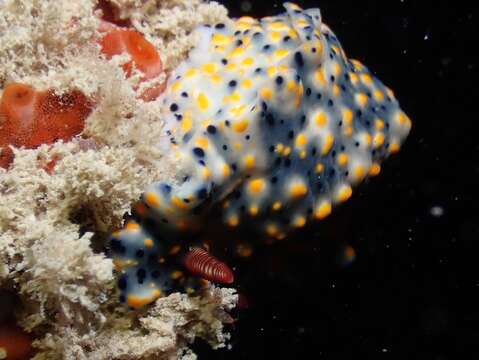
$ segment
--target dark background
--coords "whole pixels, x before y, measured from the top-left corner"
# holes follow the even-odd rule
[[[239,291],[249,306],[233,313],[237,320],[231,330],[230,349],[213,351],[199,340],[195,345],[201,359],[436,359],[479,359],[479,276],[478,265],[479,245],[479,200],[476,189],[479,185],[478,96],[477,84],[478,20],[479,12],[465,1],[393,0],[322,0],[296,2],[303,7],[321,7],[323,19],[335,32],[349,57],[360,59],[383,81],[394,90],[404,110],[413,119],[413,129],[401,152],[384,163],[382,174],[360,187],[350,201],[335,211],[329,219],[287,241],[259,249],[251,259],[234,264]],[[242,0],[220,1],[227,6],[232,16],[244,14],[256,16],[273,15],[283,11],[277,1],[250,1],[250,11]],[[356,250],[356,260],[347,265],[341,264],[341,253],[348,244]]]

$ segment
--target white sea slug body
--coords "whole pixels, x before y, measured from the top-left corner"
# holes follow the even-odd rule
[[[302,227],[310,221],[327,217],[333,206],[350,198],[353,187],[369,175],[378,174],[382,160],[399,149],[411,129],[411,121],[401,110],[392,92],[369,72],[365,66],[354,60],[348,60],[335,35],[322,21],[319,9],[303,10],[293,3],[285,3],[286,14],[257,20],[247,16],[225,24],[207,25],[198,28],[200,41],[187,60],[172,73],[163,99],[166,112],[166,134],[169,140],[168,146],[177,156],[183,182],[177,185],[155,182],[144,192],[145,217],[171,231],[181,231],[206,213],[212,206],[221,205],[224,223],[234,228],[245,223],[272,238],[282,238],[293,229]],[[140,224],[135,233],[128,229],[114,236],[116,260],[126,262],[132,257],[116,250],[127,243],[134,244],[135,251],[141,248],[145,238],[157,243],[148,225]],[[136,284],[122,286],[127,296],[139,292],[144,304],[151,301],[159,294]],[[145,279],[153,271],[147,263],[136,258],[133,267],[143,269],[141,278]],[[151,289],[165,288],[164,281],[159,281],[157,276],[151,283]],[[130,269],[130,282],[137,280]],[[178,281],[186,281],[183,275]]]

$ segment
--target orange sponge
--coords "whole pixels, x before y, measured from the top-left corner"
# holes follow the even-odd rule
[[[40,92],[26,84],[13,83],[6,87],[0,101],[0,167],[8,168],[13,159],[13,154],[8,145],[12,145],[18,147],[35,148],[43,144],[51,144],[59,140],[68,141],[83,131],[85,121],[93,107],[93,103],[84,94],[77,90],[61,95],[57,95],[51,90]]]

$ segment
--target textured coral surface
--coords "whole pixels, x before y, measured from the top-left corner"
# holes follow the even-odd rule
[[[201,297],[191,298],[178,294],[159,300],[148,312],[132,313],[118,305],[111,260],[104,254],[106,234],[122,225],[123,217],[148,184],[157,179],[174,181],[175,165],[158,147],[163,124],[160,103],[156,101],[144,102],[137,94],[164,82],[168,72],[183,59],[196,40],[189,34],[199,23],[225,21],[226,9],[214,3],[206,4],[198,0],[114,1],[117,15],[129,19],[128,23],[156,48],[164,67],[149,80],[136,67],[127,78],[122,66],[134,60],[127,52],[108,59],[102,55],[98,40],[102,14],[94,0],[70,1],[7,0],[0,3],[0,96],[6,96],[6,87],[13,83],[29,84],[34,93],[53,100],[66,99],[81,93],[95,104],[84,124],[81,129],[72,124],[71,132],[52,135],[53,131],[24,137],[29,143],[17,142],[18,136],[9,138],[14,158],[8,169],[0,169],[0,288],[12,289],[19,294],[21,306],[16,309],[18,323],[35,337],[36,359],[122,359],[195,357],[186,346],[199,335],[213,346],[222,346],[227,338],[223,331],[223,322],[230,320],[224,311],[234,307],[236,296],[231,290],[209,289]],[[54,120],[67,114],[47,110]],[[80,135],[71,139],[73,133]]]

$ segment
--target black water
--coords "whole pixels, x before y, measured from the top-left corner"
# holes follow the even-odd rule
[[[194,345],[201,359],[435,359],[479,359],[479,273],[478,269],[479,239],[479,206],[478,202],[479,164],[478,62],[475,56],[479,42],[477,5],[464,1],[398,0],[323,0],[297,2],[304,7],[321,7],[324,21],[336,32],[349,57],[360,59],[382,80],[394,90],[403,108],[413,120],[413,131],[399,155],[385,162],[382,174],[360,188],[352,199],[329,218],[312,229],[282,243],[258,251],[252,259],[235,264],[238,289],[249,302],[249,308],[237,311],[229,349],[214,351],[200,341]],[[281,11],[278,1],[222,1],[234,15],[274,15]],[[348,244],[357,251],[357,259],[348,266],[340,266],[336,256]]]

